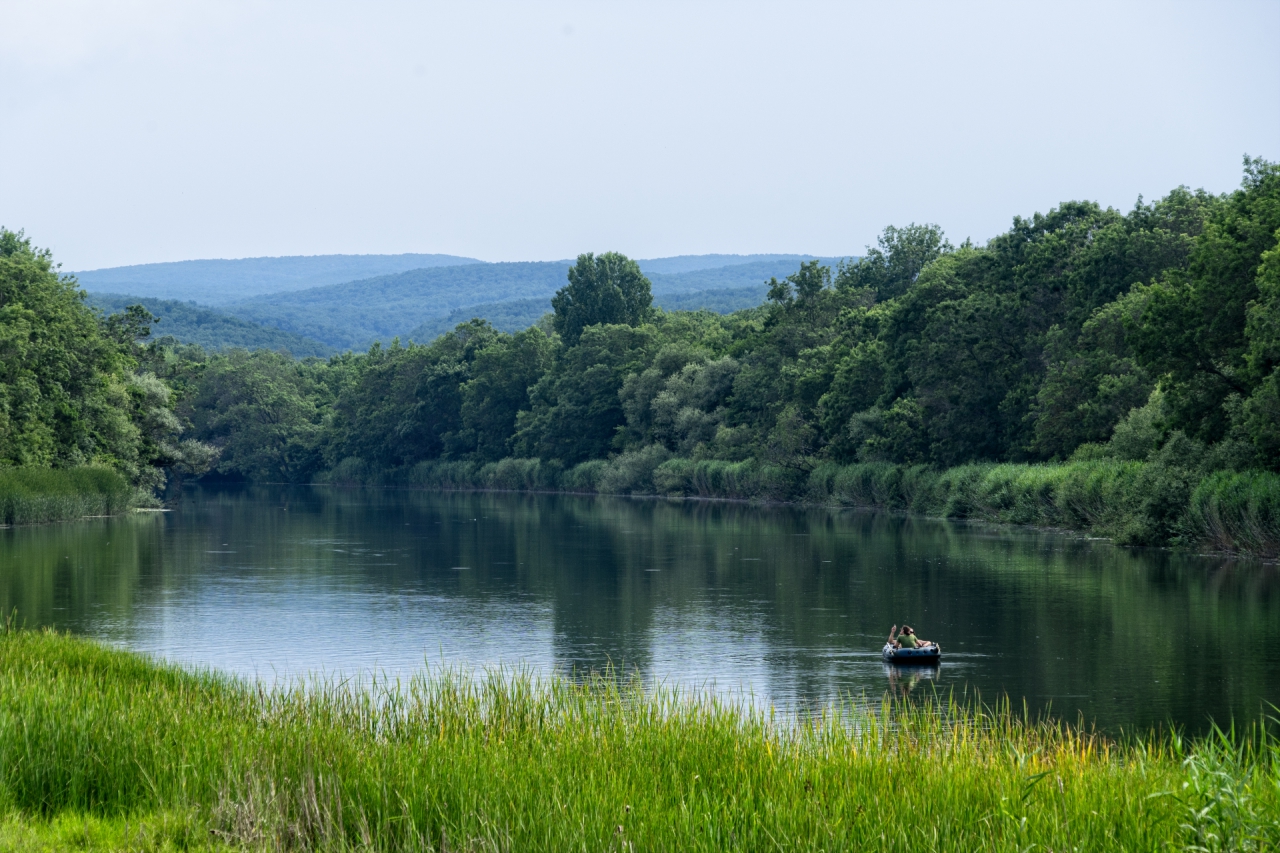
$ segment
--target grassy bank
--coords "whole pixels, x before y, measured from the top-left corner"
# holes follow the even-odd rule
[[[0,640],[0,842],[37,849],[67,837],[126,847],[142,836],[151,849],[228,845],[253,849],[754,850],[763,849],[1026,850],[1031,844],[1054,850],[1265,849],[1280,842],[1280,742],[1260,731],[1190,743],[1169,736],[1118,744],[1056,724],[1027,722],[1008,712],[884,704],[872,713],[848,705],[800,722],[720,702],[599,680],[581,684],[509,673],[483,676],[438,675],[403,684],[313,686],[311,690],[262,690],[209,674],[190,674],[91,643],[48,633],[12,632]]]
[[[56,469],[33,467],[0,468],[0,523],[9,525],[71,520],[84,517],[115,514],[129,508],[136,493],[120,474],[108,469],[97,467],[83,467],[67,469]]]
[[[949,469],[877,463],[846,465],[827,463],[805,470],[749,461],[687,460],[649,448],[606,460],[592,460],[571,468],[536,459],[507,459],[485,464],[462,461],[421,463],[409,469],[381,473],[355,460],[347,460],[324,478],[327,483],[354,485],[394,485],[438,489],[479,489],[649,495],[782,501],[909,511],[931,516],[1066,528],[1108,537],[1122,544],[1206,548],[1265,557],[1280,557],[1280,475],[1264,471],[1202,473],[1169,460],[1135,461],[1096,459],[1054,464],[972,464]]]

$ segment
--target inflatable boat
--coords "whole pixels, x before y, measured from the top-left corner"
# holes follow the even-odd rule
[[[887,662],[898,664],[917,664],[924,665],[937,664],[940,660],[940,648],[937,644],[933,644],[926,648],[894,648],[893,644],[886,643],[882,651],[883,659]]]

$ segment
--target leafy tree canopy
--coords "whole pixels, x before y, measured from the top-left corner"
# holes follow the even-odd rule
[[[553,298],[554,327],[568,347],[576,346],[585,328],[601,324],[638,326],[648,316],[652,300],[650,283],[636,263],[620,253],[608,252],[597,257],[592,253],[579,255],[576,264],[568,272],[569,284],[559,290]]]

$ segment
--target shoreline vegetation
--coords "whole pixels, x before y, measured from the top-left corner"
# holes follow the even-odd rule
[[[66,469],[54,469],[31,466],[0,468],[0,525],[10,526],[74,520],[83,518],[116,515],[140,505],[141,495],[117,471],[104,467],[88,466]]]
[[[90,309],[84,292],[23,234],[0,228],[0,469],[110,467],[145,499],[202,476],[249,482],[392,482],[436,488],[506,488],[758,499],[873,507],[1088,531],[1126,545],[1203,548],[1274,558],[1280,546],[1280,164],[1246,156],[1239,189],[1219,195],[1182,186],[1126,212],[1073,200],[1013,223],[983,244],[953,245],[935,224],[892,226],[859,258],[802,261],[791,275],[762,282],[764,304],[728,314],[661,309],[639,264],[619,252],[583,253],[564,272],[565,281],[536,325],[510,334],[476,317],[427,342],[392,342],[321,359],[259,349],[212,352],[152,334],[155,317],[139,304],[107,316]],[[14,518],[77,514],[60,486],[39,508],[39,489],[24,487]]]
[[[50,631],[7,630],[0,637],[0,845],[7,849],[298,850],[725,850],[854,848],[888,850],[1160,849],[1261,850],[1280,844],[1280,740],[1261,725],[1190,740],[1170,731],[1112,739],[1073,726],[967,702],[899,697],[871,705],[845,701],[799,716],[773,713],[734,701],[598,675],[576,680],[517,671],[429,673],[407,682],[313,682],[307,685],[264,687],[208,672],[191,672]]]
[[[570,469],[538,459],[506,459],[495,462],[422,462],[410,469],[378,472],[352,459],[316,479],[321,485],[618,495],[746,500],[912,512],[917,515],[1068,529],[1108,538],[1121,545],[1160,545],[1269,558],[1280,556],[1280,476],[1266,471],[1200,471],[1159,459],[1149,462],[1096,459],[1057,464],[973,464],[940,471],[924,466],[903,466],[890,463],[820,464],[808,472],[746,461],[691,460],[648,454],[589,461]]]

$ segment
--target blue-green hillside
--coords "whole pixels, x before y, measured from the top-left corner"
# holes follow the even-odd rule
[[[158,319],[152,336],[171,336],[182,343],[196,344],[212,352],[234,348],[263,349],[287,352],[298,358],[313,356],[325,357],[333,353],[334,348],[315,340],[273,327],[253,323],[230,315],[222,311],[188,302],[140,297],[130,295],[92,293],[86,300],[89,305],[108,315],[123,311],[127,306],[140,304]]]
[[[230,306],[227,310],[244,319],[314,338],[338,349],[364,349],[376,340],[389,341],[396,337],[406,338],[424,322],[447,317],[452,311],[469,306],[508,299],[549,298],[565,281],[570,261],[480,264],[422,269],[297,292],[259,297]]]
[[[825,258],[808,255],[795,256],[782,256],[769,260],[762,260],[670,273],[651,271],[649,267],[656,264],[661,265],[659,261],[639,261],[639,265],[651,282],[653,294],[659,301],[664,294],[689,293],[698,291],[750,287],[757,287],[776,277],[781,279],[796,272],[802,262],[817,260],[833,267],[838,265],[840,258]]]
[[[423,269],[303,291],[266,295],[228,306],[227,310],[246,320],[316,339],[338,349],[363,349],[375,341],[397,338],[427,341],[473,317],[487,319],[498,328],[515,331],[527,327],[551,309],[551,296],[564,285],[571,261],[478,264]],[[766,280],[795,273],[805,256],[773,256],[774,260],[762,260],[668,274],[648,273],[657,305],[685,309],[707,308],[722,313],[756,305],[763,301]],[[691,256],[639,262],[641,267],[685,266],[720,261],[729,256],[708,256],[712,262]],[[673,298],[682,295],[712,290],[717,292],[702,298]],[[744,288],[750,289],[733,295],[723,291]]]
[[[134,294],[151,298],[190,300],[212,305],[223,304],[263,294],[299,290],[422,268],[478,263],[477,259],[439,254],[399,254],[395,255],[326,255],[194,260],[115,267],[74,273],[81,287],[90,292]]]
[[[677,274],[733,266],[760,263],[781,262],[793,268],[801,262],[814,259],[815,255],[801,254],[704,254],[700,255],[685,255],[648,259],[641,259],[637,261],[642,271],[648,276]]]

